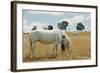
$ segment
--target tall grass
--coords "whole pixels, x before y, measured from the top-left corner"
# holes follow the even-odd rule
[[[75,60],[90,59],[91,57],[91,37],[90,39],[91,33],[89,32],[81,32],[77,33],[74,35],[73,36],[73,32],[69,32],[67,33],[71,40],[71,47],[69,52],[66,48],[66,52],[64,53],[63,54],[60,47],[59,47],[57,52],[57,56],[55,57],[50,57],[50,55],[52,51],[53,46],[52,44],[48,45],[45,45],[38,42],[37,43],[35,50],[35,55],[34,59],[30,60],[29,56],[30,58],[30,49],[29,38],[29,34],[27,33],[23,33],[23,62],[38,61],[49,61],[53,60],[57,61],[62,60]]]

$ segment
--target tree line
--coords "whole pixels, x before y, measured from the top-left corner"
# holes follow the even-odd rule
[[[67,32],[67,28],[69,24],[69,22],[65,21],[63,21],[59,23],[58,22],[57,27],[62,30],[66,30]],[[80,22],[79,22],[76,27],[76,30],[83,31],[81,30],[85,30],[85,26]]]

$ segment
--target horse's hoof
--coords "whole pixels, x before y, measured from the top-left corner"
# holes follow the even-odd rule
[[[52,58],[56,58],[57,55],[53,55]]]
[[[56,55],[52,54],[51,53],[51,57],[54,57]]]
[[[32,58],[34,57],[30,56],[30,60],[34,59]]]

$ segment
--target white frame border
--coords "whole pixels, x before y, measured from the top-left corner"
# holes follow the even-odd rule
[[[96,24],[96,9],[91,8],[75,7],[70,7],[72,6],[68,7],[67,6],[63,7],[57,6],[41,5],[36,5],[32,4],[34,5],[28,4],[17,4],[17,25],[16,23],[17,27],[17,49],[16,47],[17,51],[17,58],[16,56],[17,60],[17,69],[30,69],[34,68],[32,69],[43,68],[48,68],[57,67],[61,67],[76,66],[90,65],[94,65],[96,64],[95,59],[96,61],[96,48],[95,50],[96,46],[96,42],[95,39],[96,41],[96,35],[95,37],[96,31],[94,31],[96,27],[95,22]],[[23,63],[22,60],[23,59],[22,56],[22,9],[41,10],[47,10],[51,11],[49,10],[53,11],[51,10],[56,11],[60,11],[58,10],[63,11],[70,11],[77,12],[78,9],[80,13],[81,12],[90,12],[91,14],[91,39],[92,37],[91,42],[91,59],[89,60],[81,60],[65,61],[58,61],[54,62],[56,61],[52,62],[54,61],[44,62],[39,62],[27,63]]]

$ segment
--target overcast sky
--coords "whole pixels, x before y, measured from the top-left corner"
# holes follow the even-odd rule
[[[27,10],[23,10],[22,14],[23,16],[22,15],[23,27],[23,31],[26,32],[30,31],[35,24],[37,27],[37,28],[48,27],[48,25],[51,25],[55,28],[57,28],[57,23],[58,23],[64,20],[68,22],[69,22],[68,31],[76,31],[76,27],[77,23],[81,22],[85,27],[86,29],[86,31],[90,31],[91,27],[91,17],[90,13],[86,13],[74,12],[62,12],[48,11],[41,11]]]

